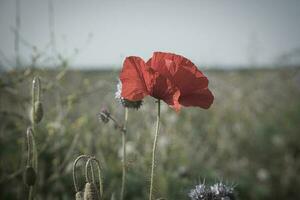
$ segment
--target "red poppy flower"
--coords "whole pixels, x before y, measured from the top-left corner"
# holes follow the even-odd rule
[[[198,68],[189,60],[182,56],[170,53],[155,52],[146,64],[140,57],[127,57],[124,62],[120,77],[122,84],[122,90],[121,95],[122,97],[131,101],[135,101],[142,100],[145,96],[150,95],[155,98],[163,100],[177,111],[179,111],[181,106],[196,106],[207,109],[212,103],[214,98],[208,87],[208,80]]]

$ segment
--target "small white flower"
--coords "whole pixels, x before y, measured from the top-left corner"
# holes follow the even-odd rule
[[[195,189],[191,190],[189,194],[188,194],[191,199],[192,200],[234,200],[235,198],[233,192],[233,187],[228,186],[224,184],[223,185],[222,181],[211,186],[210,187],[205,185],[204,183],[197,185]]]
[[[115,97],[117,100],[122,99],[121,95],[122,87],[122,83],[119,79],[117,86],[117,91],[115,93]]]
[[[188,194],[191,199],[194,200],[208,200],[209,198],[209,191],[205,184],[198,184],[200,185],[196,185],[196,188],[191,190],[189,194]]]

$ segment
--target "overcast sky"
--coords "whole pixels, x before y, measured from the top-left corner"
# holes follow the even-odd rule
[[[70,63],[74,66],[100,67],[113,65],[119,68],[125,56],[136,55],[148,59],[154,51],[166,51],[184,55],[197,64],[212,66],[219,64],[231,66],[243,65],[251,63],[264,64],[271,64],[277,61],[278,57],[300,48],[300,0],[294,0],[203,0],[91,0],[52,0],[54,5],[54,23],[56,50],[69,58],[76,47],[82,50]],[[45,48],[50,41],[49,24],[48,0],[21,0],[21,35],[25,40],[41,49]],[[14,60],[14,36],[12,29],[15,25],[15,0],[0,0],[0,60],[5,63],[3,56],[10,60]],[[22,43],[20,51],[23,59],[28,60],[33,51]],[[89,37],[91,42],[86,44]]]

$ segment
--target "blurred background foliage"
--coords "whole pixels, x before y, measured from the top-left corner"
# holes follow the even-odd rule
[[[169,199],[188,199],[187,193],[200,181],[213,182],[221,180],[235,185],[239,199],[248,200],[300,199],[299,189],[300,185],[300,134],[300,68],[275,68],[271,69],[210,70],[204,71],[210,81],[210,87],[215,96],[215,102],[209,110],[194,108],[185,108],[178,114],[163,103],[162,108],[162,123],[158,146],[158,157],[154,196]],[[22,180],[22,172],[25,164],[26,154],[25,136],[26,128],[30,126],[29,113],[31,98],[31,81],[35,75],[40,75],[42,84],[42,101],[44,108],[44,117],[36,130],[36,140],[39,153],[39,165],[37,199],[74,199],[74,191],[72,179],[72,161],[81,154],[95,155],[101,162],[103,170],[105,199],[118,198],[120,193],[122,171],[121,160],[121,133],[113,127],[113,123],[104,124],[99,121],[97,114],[105,106],[121,123],[124,117],[124,109],[114,98],[119,72],[111,70],[71,70],[62,62],[61,66],[54,69],[47,69],[30,67],[25,69],[12,69],[1,73],[0,86],[0,157],[0,199],[24,199],[26,189]],[[129,115],[127,152],[128,156],[128,169],[126,199],[135,200],[146,199],[148,194],[152,143],[154,134],[155,116],[156,112],[154,98],[147,97],[140,110],[130,110]],[[80,181],[83,187],[84,182],[82,174]]]

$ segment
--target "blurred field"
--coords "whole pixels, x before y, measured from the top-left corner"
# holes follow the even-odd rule
[[[158,157],[155,190],[155,196],[173,200],[188,199],[187,192],[204,178],[208,183],[220,180],[236,184],[239,200],[267,200],[300,199],[300,68],[280,68],[278,69],[255,69],[222,71],[218,70],[204,71],[210,81],[210,86],[216,98],[212,107],[208,110],[193,108],[184,108],[178,115],[163,103],[162,110],[162,123],[158,147]],[[113,194],[118,198],[120,192],[122,171],[121,164],[121,135],[112,125],[100,123],[96,115],[102,107],[107,107],[116,118],[123,120],[124,110],[114,98],[118,75],[118,71],[75,71],[63,69],[59,70],[29,70],[2,72],[0,83],[0,159],[0,199],[25,199],[25,187],[22,181],[22,170],[25,163],[25,146],[24,142],[26,129],[30,124],[29,115],[31,92],[31,82],[34,75],[39,75],[42,81],[43,91],[42,99],[45,112],[43,120],[36,130],[36,137],[39,153],[38,199],[74,199],[74,191],[72,179],[72,162],[80,154],[94,154],[101,162],[103,170],[105,199],[110,199]],[[154,99],[148,97],[139,111],[130,110],[128,130],[128,175],[126,193],[126,199],[133,200],[147,199],[149,182],[151,151],[155,120],[155,106]],[[84,184],[82,176],[80,183]]]

